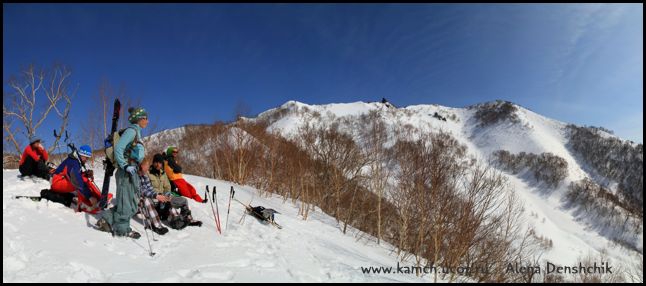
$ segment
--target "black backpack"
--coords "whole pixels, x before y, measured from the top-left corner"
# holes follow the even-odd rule
[[[267,209],[262,206],[251,207],[250,213],[255,217],[261,220],[272,222],[274,221],[274,214],[278,212],[273,209]]]

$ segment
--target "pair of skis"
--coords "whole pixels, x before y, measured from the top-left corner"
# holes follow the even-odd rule
[[[101,197],[99,201],[99,208],[103,209],[107,208],[107,199],[109,191],[110,179],[114,172],[116,168],[107,158],[107,153],[103,162],[105,171],[104,176],[103,184],[101,190]],[[105,141],[105,150],[107,150],[109,141],[113,136],[116,131],[121,109],[121,104],[118,98],[114,102],[112,119],[110,132],[109,136]],[[112,142],[112,144],[117,144],[117,142]]]
[[[19,199],[24,198],[31,199],[33,201],[41,201],[42,197],[40,196],[24,196],[21,195],[17,196],[12,197],[15,199]]]
[[[216,227],[216,231],[221,234],[222,234],[220,219],[218,206],[217,201],[217,193],[216,186],[214,186],[212,192],[212,198],[210,201],[211,206],[214,217]],[[231,188],[229,198],[229,202],[228,207],[225,228],[227,228],[228,224],[228,220],[230,209],[230,204],[235,192],[234,191],[232,186]],[[205,198],[208,199],[209,193],[209,189],[207,184],[205,194]],[[213,205],[215,201],[215,207],[214,209]]]

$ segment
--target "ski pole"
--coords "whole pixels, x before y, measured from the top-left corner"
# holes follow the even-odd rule
[[[62,132],[61,134],[57,134],[56,129],[53,130],[54,136],[58,141],[56,143],[56,148],[58,151],[60,156],[61,152],[61,145],[60,141],[63,136]],[[69,140],[69,135],[68,131],[65,131],[65,139],[62,141],[66,144],[68,144]]]
[[[219,210],[217,200],[217,195],[216,197],[217,192],[217,188],[215,185],[213,189],[212,199],[215,203],[216,208],[215,208],[217,216],[217,225],[218,231],[221,235],[221,226],[219,214]]]
[[[211,200],[210,204],[212,209],[213,217],[214,215],[214,220],[216,228],[216,231],[218,231],[218,225],[216,213],[213,207],[213,203]],[[209,190],[208,189],[208,185],[206,186],[205,197],[208,198],[208,194]],[[214,190],[215,192],[215,188],[214,186]]]
[[[142,213],[148,222],[148,226],[150,227],[153,241],[157,241],[155,238],[153,229],[152,218],[145,208],[146,208],[146,198],[145,198],[143,193],[141,190],[141,185],[139,185],[139,192],[141,200],[141,209],[146,211]],[[145,229],[145,225],[144,223],[144,227]]]
[[[234,198],[232,199],[242,205],[245,209],[245,212],[243,214],[239,223],[241,223],[244,219],[246,215],[247,214],[252,212],[252,208],[251,205],[244,204],[244,203],[238,200],[236,199],[238,198]]]
[[[228,221],[230,209],[231,201],[233,197],[235,192],[233,186],[231,186],[229,200],[227,212],[227,216],[225,224],[225,230],[228,229]]]
[[[143,194],[140,189],[136,192],[140,195],[140,204],[138,205],[139,209],[139,212],[143,215],[144,219],[144,230],[149,246],[149,254],[152,258],[155,254],[152,250],[152,248],[146,227],[146,222],[148,221],[149,227],[150,225],[151,227],[151,233],[152,231],[152,226],[151,222],[147,219],[148,217],[145,211],[144,210],[144,206],[145,204]],[[154,234],[150,234],[153,236],[153,241],[154,239]],[[132,183],[132,176],[130,176],[131,181]]]
[[[216,232],[217,230],[217,222],[215,216],[215,211],[214,211],[212,202],[210,202],[210,207],[211,205],[213,215],[216,228]],[[209,192],[208,185],[204,186],[206,187],[205,192],[205,198],[209,199],[208,198],[208,194]]]
[[[152,245],[151,247],[150,239],[149,239],[146,227],[146,218],[145,220],[146,215],[144,213],[143,208],[140,204],[139,209],[139,210],[144,216],[144,232],[145,232],[149,247],[149,254],[151,257],[155,255],[155,254],[152,250]]]
[[[59,141],[60,141],[60,137],[58,135],[56,131],[56,129],[52,130],[54,131],[54,137],[59,140],[56,143],[56,149],[58,150],[59,156],[61,153],[61,145]]]
[[[244,203],[240,201],[235,198],[232,199],[237,202],[246,207],[248,207],[251,205],[244,204]]]

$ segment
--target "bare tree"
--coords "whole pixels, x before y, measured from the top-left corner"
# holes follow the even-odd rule
[[[53,110],[60,122],[59,134],[63,134],[68,126],[69,114],[71,107],[71,100],[77,89],[72,90],[70,83],[71,70],[63,65],[55,65],[51,70],[39,69],[31,65],[21,71],[20,76],[12,76],[7,83],[11,90],[3,92],[3,125],[6,141],[12,144],[17,152],[21,154],[21,149],[15,134],[21,134],[28,139],[36,134],[38,130]],[[49,154],[56,148],[61,137],[58,136],[48,150]],[[12,126],[13,120],[19,122],[19,126]]]
[[[392,169],[386,166],[387,160],[384,145],[388,139],[388,135],[385,123],[380,116],[380,112],[373,111],[362,117],[362,123],[368,128],[361,128],[363,140],[366,144],[365,148],[367,153],[369,172],[369,186],[377,195],[377,243],[379,244],[382,238],[382,201],[388,181],[392,173]]]

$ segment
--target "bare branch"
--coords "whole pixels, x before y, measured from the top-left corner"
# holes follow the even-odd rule
[[[10,106],[6,106],[3,102],[3,127],[6,133],[5,138],[6,142],[12,142],[14,146],[20,154],[20,150],[16,135],[18,133],[22,133],[27,137],[33,136],[49,116],[52,110],[54,110],[61,124],[59,129],[61,133],[64,133],[68,123],[71,106],[71,98],[76,91],[70,93],[68,87],[68,83],[71,72],[65,65],[54,66],[49,74],[43,69],[37,70],[34,65],[30,65],[20,72],[20,76],[11,78],[8,84],[12,91],[7,95],[11,101]],[[11,118],[16,118],[20,122],[20,126],[24,127],[24,132],[19,129],[12,129],[11,124],[6,121]],[[48,150],[50,153],[55,149],[60,139],[59,136]],[[41,107],[36,104],[39,99],[44,99],[44,103]],[[59,104],[62,99],[65,104],[62,111]],[[34,118],[34,114],[38,114],[38,118]]]
[[[11,126],[12,122],[9,120],[3,120],[3,127],[5,131],[8,135],[8,138],[5,138],[6,141],[10,141],[14,146],[17,152],[17,154],[21,154],[20,146],[19,145],[15,138],[14,134],[11,130]]]

